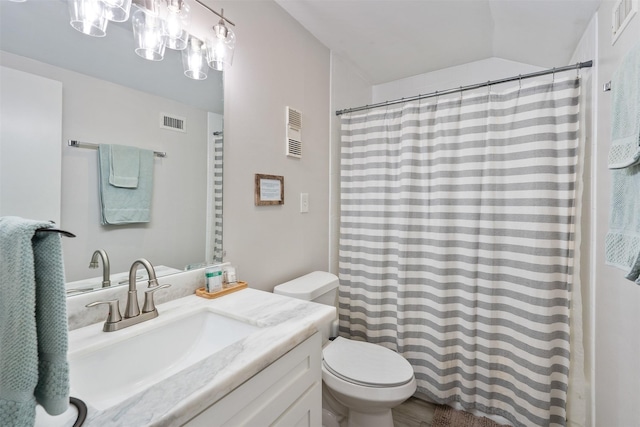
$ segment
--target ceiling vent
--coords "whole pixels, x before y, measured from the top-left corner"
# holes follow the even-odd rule
[[[301,112],[290,107],[286,107],[286,118],[287,122],[286,137],[286,155],[290,157],[301,158],[302,151],[301,130],[301,120],[302,116]]]
[[[160,127],[164,129],[172,130],[186,133],[186,118],[183,117],[173,116],[166,113],[160,113]]]
[[[638,10],[638,0],[619,0],[615,5],[612,11],[612,45],[615,43]]]

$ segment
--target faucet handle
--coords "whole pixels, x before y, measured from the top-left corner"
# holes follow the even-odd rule
[[[155,311],[156,309],[153,296],[155,292],[161,289],[170,287],[170,284],[162,284],[164,285],[155,286],[146,290],[145,291],[145,299],[142,311],[144,313]]]
[[[86,305],[87,308],[97,306],[97,305],[108,304],[109,306],[109,313],[107,317],[106,323],[113,323],[121,321],[122,317],[120,313],[119,304],[119,300],[115,299],[114,300],[98,301],[93,302]]]

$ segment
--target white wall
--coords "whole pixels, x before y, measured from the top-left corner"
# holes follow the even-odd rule
[[[472,62],[427,73],[379,85],[373,86],[373,102],[375,103],[409,97],[421,94],[425,94],[493,80],[539,71],[544,68],[536,66],[507,60],[500,58],[494,57]],[[501,90],[509,85],[494,86],[496,90]],[[451,97],[456,95],[447,95]],[[510,83],[513,85],[518,83]]]
[[[227,17],[236,23],[237,43],[233,66],[225,73],[224,155],[224,210],[223,239],[227,260],[238,267],[238,279],[247,281],[252,288],[271,290],[275,285],[311,271],[328,269],[329,215],[329,83],[330,61],[329,51],[273,1],[222,1],[214,4],[218,11],[222,6]],[[254,206],[254,177],[256,173],[284,176],[285,204],[280,206]],[[302,159],[285,157],[285,106],[290,106],[302,112]],[[303,192],[309,193],[309,213],[299,213],[299,195]]]
[[[602,1],[598,14],[598,62],[597,140],[594,152],[596,156],[594,181],[595,187],[595,214],[596,224],[593,244],[596,249],[596,257],[592,267],[595,271],[595,420],[593,426],[627,427],[640,425],[640,286],[624,278],[625,271],[605,265],[604,242],[608,228],[611,186],[611,174],[607,167],[607,160],[611,139],[611,93],[601,93],[602,85],[609,81],[624,55],[633,45],[640,42],[640,15],[636,15],[614,46],[611,45],[611,12],[615,1]]]
[[[0,68],[0,217],[8,215],[50,221],[60,224],[61,210],[61,152],[58,144],[61,138],[62,126],[62,86],[60,82],[5,67]]]

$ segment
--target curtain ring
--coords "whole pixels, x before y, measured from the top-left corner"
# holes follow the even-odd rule
[[[460,86],[459,89],[460,96],[460,100],[464,99],[463,98],[462,92],[463,92],[462,86]]]
[[[552,72],[552,83],[555,83],[555,67],[553,67]]]
[[[491,93],[491,81],[489,80],[487,82],[488,92],[489,96]]]
[[[519,83],[519,91],[522,87],[522,78],[521,74],[518,75]]]
[[[580,63],[578,61],[576,64],[576,77],[580,77],[581,71]]]

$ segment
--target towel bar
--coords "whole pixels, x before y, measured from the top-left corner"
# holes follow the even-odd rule
[[[92,143],[78,141],[76,140],[68,140],[68,146],[72,147],[81,148],[97,149],[100,145]],[[167,153],[166,152],[162,152],[154,151],[154,155],[157,157],[163,158],[167,157]]]
[[[66,237],[74,238],[76,235],[68,231],[56,228],[41,228],[36,230],[36,232],[56,232]]]

